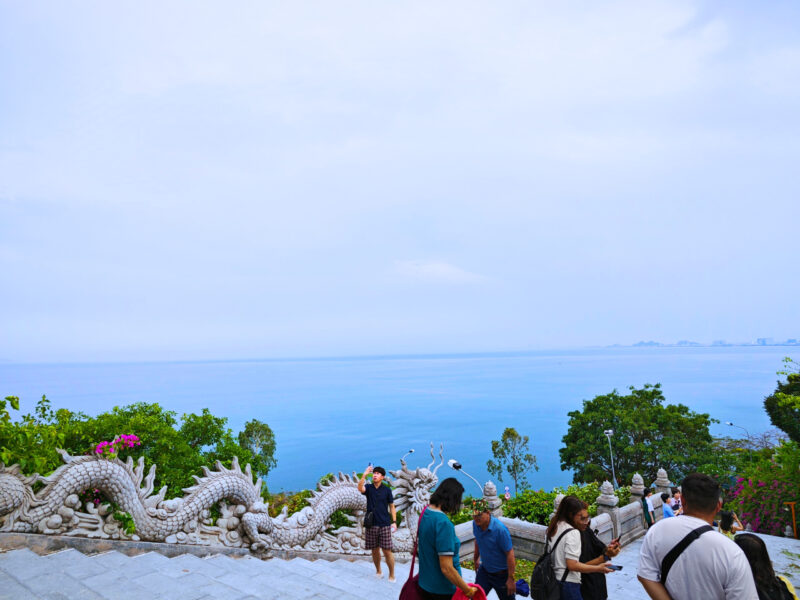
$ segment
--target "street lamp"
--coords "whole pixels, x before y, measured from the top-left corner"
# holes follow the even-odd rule
[[[736,425],[730,421],[726,421],[725,424],[734,427],[736,427],[743,430],[746,434],[748,443],[750,443],[750,435],[748,431],[743,427]]]
[[[614,433],[614,429],[608,429],[603,431],[608,440],[611,461],[612,475],[613,484],[614,490],[618,490],[619,486],[616,479],[615,472],[614,464],[613,451],[611,443],[611,437]]]
[[[478,487],[480,491],[481,497],[483,496],[483,488],[477,480],[472,476],[467,473],[462,469],[462,465],[454,459],[450,459],[448,462],[448,466],[453,469],[462,473],[472,479]]]
[[[743,430],[747,437],[747,443],[750,447],[751,444],[749,431],[743,427],[736,425],[730,421],[726,421],[725,424],[734,427],[736,427]],[[751,465],[753,461],[752,450],[752,446],[749,448],[742,448],[742,450],[746,450],[750,451],[748,454],[748,459]]]

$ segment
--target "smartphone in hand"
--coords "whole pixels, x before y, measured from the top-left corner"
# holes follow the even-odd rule
[[[620,565],[608,564],[606,566],[611,569],[617,571],[621,571],[623,568],[624,567]]]

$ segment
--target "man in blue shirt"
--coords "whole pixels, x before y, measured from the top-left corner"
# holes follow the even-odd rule
[[[473,532],[475,539],[475,550],[474,559],[476,571],[475,583],[481,586],[487,595],[493,588],[496,592],[499,600],[515,600],[516,585],[514,577],[516,564],[510,533],[505,525],[491,515],[488,503],[485,499],[473,500]]]
[[[391,488],[382,483],[386,473],[382,467],[374,467],[370,464],[365,470],[358,483],[358,491],[365,496],[367,501],[366,512],[372,522],[368,527],[365,523],[365,542],[366,549],[371,550],[373,560],[376,570],[376,576],[382,578],[380,553],[383,552],[389,571],[388,581],[395,582],[395,562],[393,554],[392,534],[396,529],[396,509]],[[371,472],[372,476],[372,484],[366,484],[366,478]]]

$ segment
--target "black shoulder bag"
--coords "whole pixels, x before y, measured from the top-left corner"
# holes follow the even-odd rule
[[[690,532],[677,544],[669,551],[662,561],[661,566],[661,572],[660,581],[662,585],[666,585],[667,575],[677,559],[686,549],[691,544],[706,532],[713,531],[712,527],[708,525],[704,525],[695,529]]]

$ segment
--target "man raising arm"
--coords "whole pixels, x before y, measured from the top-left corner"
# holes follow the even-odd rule
[[[393,495],[391,489],[382,483],[385,476],[385,470],[381,467],[374,467],[370,464],[365,470],[358,483],[358,491],[367,497],[367,508],[365,518],[365,547],[371,551],[377,577],[382,577],[381,564],[381,551],[382,549],[389,571],[389,582],[395,582],[394,570],[395,562],[392,550],[392,533],[396,528],[396,509],[393,503]],[[372,473],[372,483],[367,486],[366,477]]]

